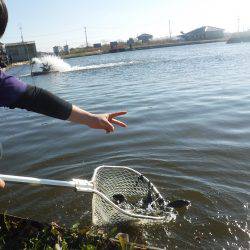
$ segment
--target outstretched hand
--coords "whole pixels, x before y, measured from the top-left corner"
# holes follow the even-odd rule
[[[106,131],[107,133],[114,132],[115,129],[114,124],[119,126],[122,127],[126,127],[128,126],[124,123],[116,119],[116,117],[124,115],[128,112],[124,111],[111,113],[99,114],[94,114],[86,111],[74,105],[73,104],[72,111],[68,120],[75,123],[82,124],[89,126],[90,128],[97,129],[102,129]]]
[[[115,128],[113,124],[117,125],[121,127],[127,127],[127,125],[123,122],[120,121],[116,119],[116,117],[124,115],[128,112],[124,111],[121,111],[121,112],[110,113],[102,114],[93,114],[92,116],[87,124],[90,128],[98,129],[102,129],[106,130],[107,133],[114,132]]]

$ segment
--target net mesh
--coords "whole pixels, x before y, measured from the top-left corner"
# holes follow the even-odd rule
[[[102,193],[110,200],[115,203],[114,199],[114,195],[121,194],[125,197],[128,203],[135,203],[140,199],[147,196],[149,189],[149,185],[153,186],[147,179],[137,172],[127,168],[121,167],[114,167],[104,166],[99,168],[98,168],[94,175],[92,180],[94,184],[94,188]],[[139,219],[126,214],[122,212],[113,205],[112,205],[103,198],[97,194],[94,194],[92,201],[92,220],[94,225],[113,224],[118,222],[129,221],[138,221]],[[153,195],[158,198],[160,195],[154,186]]]

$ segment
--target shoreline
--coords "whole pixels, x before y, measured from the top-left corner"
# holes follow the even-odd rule
[[[225,38],[222,39],[206,40],[193,41],[177,42],[172,43],[156,44],[149,44],[145,45],[135,46],[131,48],[127,47],[123,48],[118,48],[115,50],[99,50],[88,52],[84,52],[74,53],[66,55],[62,55],[58,57],[65,59],[81,57],[99,55],[107,54],[112,53],[126,52],[139,50],[143,50],[161,48],[168,47],[185,46],[190,45],[205,44],[210,43],[225,42],[228,40]],[[29,61],[24,61],[22,62],[18,62],[8,65],[5,70],[18,66],[29,64]]]
[[[222,39],[207,40],[193,41],[189,41],[172,43],[156,44],[150,44],[132,47],[133,48],[117,48],[116,50],[112,50],[102,51],[101,50],[90,52],[82,52],[73,54],[63,55],[61,57],[62,59],[66,59],[71,58],[88,56],[99,55],[113,53],[125,52],[132,51],[141,50],[152,49],[168,47],[183,46],[189,45],[204,44],[210,43],[225,42],[228,40],[224,38]]]

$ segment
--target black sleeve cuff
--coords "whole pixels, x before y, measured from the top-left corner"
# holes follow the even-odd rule
[[[10,108],[19,108],[24,109],[38,113],[48,116],[63,120],[67,120],[69,117],[71,113],[72,109],[72,104],[62,99],[46,90],[43,89],[35,86],[28,85],[27,89],[21,96],[16,103],[11,106]]]

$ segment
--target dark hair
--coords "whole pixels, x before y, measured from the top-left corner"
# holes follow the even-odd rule
[[[5,31],[8,21],[8,13],[6,5],[4,0],[0,0],[0,38],[1,38]]]

